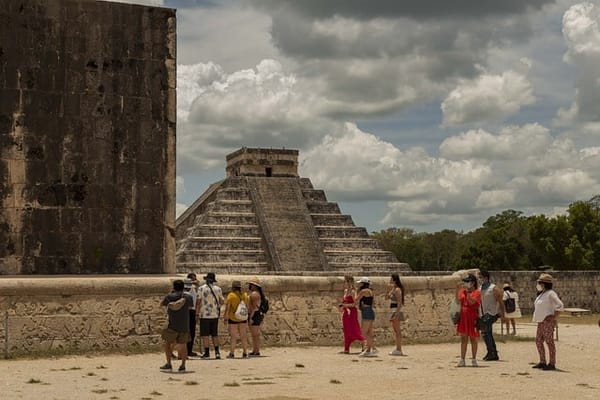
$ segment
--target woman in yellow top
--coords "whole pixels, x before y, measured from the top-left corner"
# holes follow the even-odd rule
[[[241,288],[241,282],[235,279],[232,283],[232,290],[227,296],[225,304],[224,323],[228,325],[228,330],[230,337],[230,352],[227,358],[235,358],[235,347],[239,337],[243,351],[242,358],[247,358],[247,334],[246,329],[248,317],[248,308],[249,298],[247,293],[242,293]],[[241,302],[245,303],[245,316],[240,315],[236,316],[236,312]]]

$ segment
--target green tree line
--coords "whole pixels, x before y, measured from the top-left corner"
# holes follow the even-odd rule
[[[600,269],[600,196],[596,196],[588,201],[578,201],[570,204],[566,214],[550,217],[544,215],[524,216],[521,211],[508,210],[487,219],[480,228],[467,233],[458,232],[448,229],[433,233],[418,233],[411,229],[403,228],[392,228],[372,233],[372,237],[378,239],[386,250],[392,251],[401,262],[407,262],[413,270],[454,270],[477,267],[490,270],[529,270],[544,266],[549,266],[557,270],[579,270]]]

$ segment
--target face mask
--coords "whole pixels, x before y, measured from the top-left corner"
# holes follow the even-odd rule
[[[541,284],[537,283],[536,288],[538,292],[540,292],[544,290],[544,288]]]

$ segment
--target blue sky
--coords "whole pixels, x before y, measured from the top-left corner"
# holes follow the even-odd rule
[[[390,227],[407,227],[420,231],[451,229],[466,231],[480,226],[488,217],[507,209],[521,210],[526,214],[562,214],[570,203],[600,194],[600,7],[598,2],[531,0],[476,1],[416,0],[363,1],[357,0],[257,0],[237,1],[137,0],[129,2],[177,8],[178,24],[178,115],[177,136],[178,213],[182,212],[212,183],[225,177],[225,155],[243,146],[297,148],[300,152],[300,175],[307,177],[359,225],[373,232]]]

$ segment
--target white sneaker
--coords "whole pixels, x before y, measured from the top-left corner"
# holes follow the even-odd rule
[[[369,352],[366,352],[368,353],[364,356],[367,357],[377,357],[377,353],[373,351]]]
[[[371,353],[374,354],[378,354],[379,351],[377,351],[379,350],[375,348],[371,350]]]
[[[388,354],[391,356],[403,356],[403,354],[400,350],[394,349],[394,350],[389,352]]]
[[[478,367],[478,364],[476,359],[474,357],[472,360],[471,358],[471,363],[472,367]]]
[[[369,352],[366,350],[362,351],[361,354],[360,352],[358,356],[361,357],[366,357]]]
[[[460,359],[459,364],[458,362],[457,367],[464,367],[466,366],[465,361],[465,359]]]

